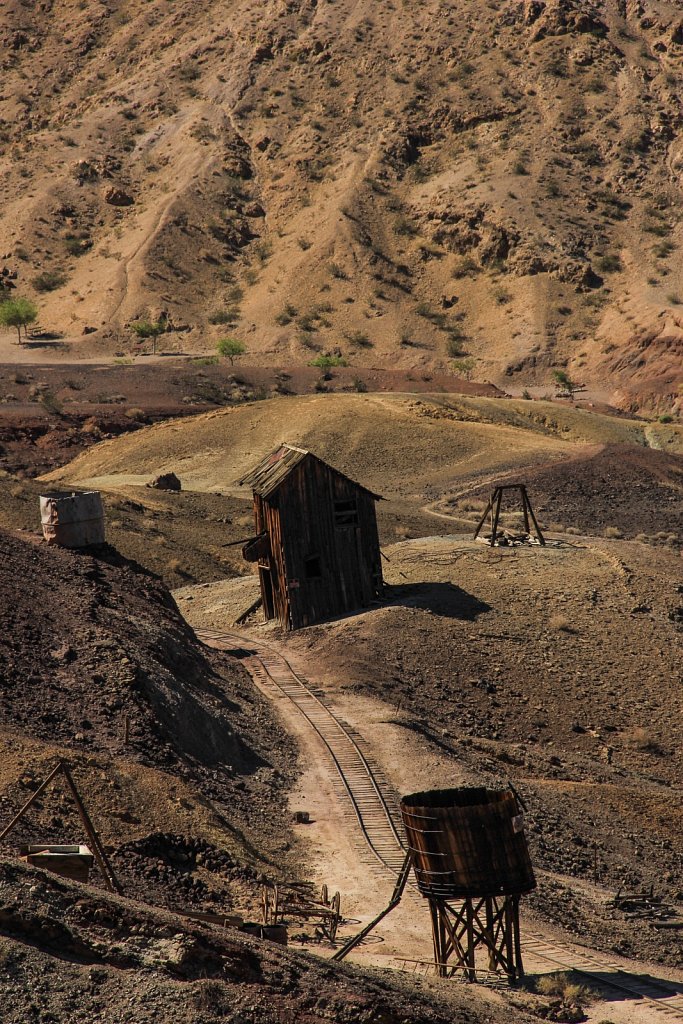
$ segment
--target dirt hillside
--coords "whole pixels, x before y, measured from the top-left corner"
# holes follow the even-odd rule
[[[332,969],[319,960],[230,930],[210,929],[143,905],[19,866],[16,862],[1,861],[0,873],[3,901],[0,916],[4,1007],[3,1018],[8,1024],[24,1024],[28,1020],[153,1024],[160,1020],[189,1024],[210,1024],[215,1021],[254,1024],[318,1024],[325,1022],[381,1024],[477,1024],[484,1019],[500,1024],[531,1019],[509,1007],[483,1011],[472,996],[454,987],[440,991],[403,978],[369,973],[344,965]]]
[[[531,852],[541,883],[529,906],[587,943],[612,951],[680,965],[681,930],[668,930],[655,919],[638,926],[609,903],[618,888],[634,893],[651,885],[680,921],[683,898],[683,845],[677,793],[682,781],[679,758],[683,640],[683,578],[679,553],[632,542],[573,538],[573,544],[492,550],[462,538],[430,537],[388,546],[386,601],[363,613],[281,637],[298,670],[314,680],[365,736],[364,696],[383,702],[375,721],[373,753],[398,793],[455,785],[515,785],[526,805]],[[221,598],[196,587],[191,604],[189,591],[180,591],[180,602],[191,620],[220,628]],[[384,727],[394,738],[384,749],[376,740]]]
[[[130,320],[163,315],[170,329],[162,345],[207,350],[222,333],[234,332],[263,364],[302,364],[325,352],[360,365],[444,366],[454,359],[474,360],[474,375],[516,387],[547,386],[553,367],[566,365],[573,376],[625,406],[644,404],[667,413],[679,402],[683,283],[676,253],[681,240],[681,10],[675,0],[502,0],[494,5],[468,0],[451,9],[437,0],[300,2],[124,0],[75,4],[62,0],[31,4],[7,0],[0,12],[4,83],[0,104],[0,219],[10,286],[39,301],[42,327],[61,333],[82,353],[126,351],[131,345]]]
[[[368,394],[364,395],[337,394],[276,399],[159,425],[99,445],[44,479],[113,486],[146,484],[150,475],[173,470],[184,480],[188,489],[243,494],[236,481],[281,440],[301,444],[386,497],[413,494],[415,490],[442,487],[462,476],[474,478],[509,468],[565,458],[582,444],[627,443],[661,447],[672,453],[683,451],[683,432],[680,427],[607,416],[555,403],[446,396]]]
[[[290,838],[286,816],[286,789],[296,769],[296,751],[274,720],[241,667],[226,656],[210,655],[199,647],[165,588],[142,568],[106,548],[97,558],[53,548],[0,531],[0,726],[3,754],[0,782],[0,810],[7,821],[61,758],[69,761],[127,892],[161,903],[181,906],[198,902],[227,909],[242,901],[260,873],[288,871]],[[57,789],[56,796],[43,799],[5,843],[4,853],[15,852],[21,842],[70,842],[84,835],[72,802]],[[125,719],[129,721],[129,739],[125,741]]]

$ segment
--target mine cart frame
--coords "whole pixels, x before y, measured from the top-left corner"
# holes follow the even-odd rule
[[[340,892],[336,892],[330,898],[327,885],[322,886],[319,899],[315,899],[307,893],[303,887],[274,885],[273,887],[264,886],[262,892],[262,917],[264,925],[275,925],[281,923],[287,918],[299,918],[303,920],[318,920],[323,934],[330,942],[334,942],[341,919],[340,906]]]

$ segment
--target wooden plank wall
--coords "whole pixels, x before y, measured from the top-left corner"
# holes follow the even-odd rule
[[[381,566],[374,503],[370,495],[320,461],[312,458],[304,460],[289,476],[279,491],[287,579],[298,581],[298,586],[290,589],[291,627],[296,628],[368,605],[381,587]],[[335,525],[335,501],[353,501],[357,502],[359,524],[340,527]],[[308,578],[306,574],[306,560],[313,557],[320,558],[321,578]]]

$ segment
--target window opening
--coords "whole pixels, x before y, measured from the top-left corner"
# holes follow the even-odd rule
[[[320,556],[312,556],[305,559],[304,564],[305,577],[309,579],[320,578],[322,575]]]
[[[358,511],[356,499],[351,500],[337,501],[334,502],[334,507],[335,525],[339,527],[358,525]]]

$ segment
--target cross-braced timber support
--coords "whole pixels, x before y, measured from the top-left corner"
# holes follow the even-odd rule
[[[428,898],[432,922],[435,962],[438,974],[444,978],[461,971],[468,980],[474,981],[479,970],[476,965],[476,950],[481,949],[487,956],[486,972],[505,974],[511,983],[523,976],[519,923],[519,899],[515,896],[467,898],[460,902]]]
[[[477,538],[486,521],[490,516],[491,526],[491,532],[489,542],[490,546],[494,546],[497,540],[500,515],[504,491],[509,490],[516,490],[520,492],[525,532],[527,536],[531,536],[531,524],[540,545],[545,546],[545,540],[537,521],[529,498],[526,486],[522,484],[497,485],[489,500],[485,510],[474,532],[474,539]]]

